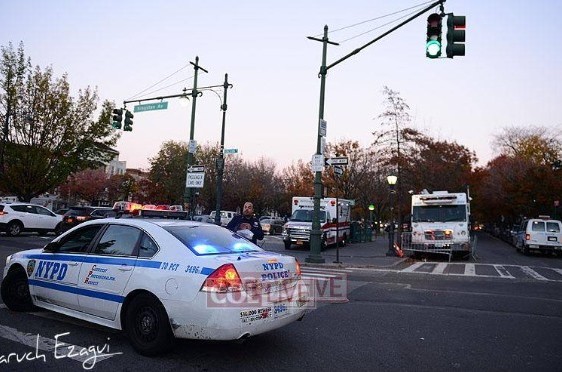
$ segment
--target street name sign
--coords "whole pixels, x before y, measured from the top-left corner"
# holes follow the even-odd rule
[[[167,109],[168,107],[168,102],[159,102],[157,103],[141,104],[134,106],[134,112],[142,112],[147,111],[160,110]]]
[[[325,164],[328,166],[335,165],[347,165],[348,163],[348,158],[346,157],[337,157],[333,158],[330,158],[325,160]]]
[[[238,149],[234,148],[230,149],[224,149],[224,154],[236,154],[238,153]]]

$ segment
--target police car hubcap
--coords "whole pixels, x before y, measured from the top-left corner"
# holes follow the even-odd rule
[[[154,313],[149,309],[145,309],[140,315],[140,327],[139,327],[142,334],[146,336],[151,334],[155,329],[155,325],[156,321]]]

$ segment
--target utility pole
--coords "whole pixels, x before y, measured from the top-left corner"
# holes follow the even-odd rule
[[[324,26],[324,35],[322,39],[311,37],[307,37],[308,39],[322,42],[323,46],[322,63],[319,74],[321,80],[320,89],[320,96],[319,119],[317,124],[318,130],[316,156],[321,155],[321,122],[324,118],[325,81],[328,70],[361,51],[372,44],[438,5],[442,5],[447,0],[438,0],[386,32],[331,64],[326,66],[327,44],[339,45],[335,43],[328,40],[328,25]],[[309,256],[305,258],[305,262],[314,263],[324,263],[325,261],[321,254],[321,234],[319,217],[320,213],[320,200],[322,196],[322,183],[321,179],[322,171],[316,171],[314,181],[314,203],[312,229],[310,236],[310,252]]]
[[[225,125],[225,118],[227,107],[227,92],[228,88],[232,88],[232,84],[228,84],[228,74],[225,74],[225,78],[223,86],[224,90],[224,97],[223,101],[221,105],[221,109],[223,113],[222,118],[221,139],[219,156],[216,161],[217,177],[217,183],[216,190],[217,198],[216,203],[215,224],[220,226],[221,222],[221,205],[223,188],[222,187],[224,167],[224,147]]]
[[[194,143],[194,128],[195,122],[196,100],[197,96],[201,95],[201,92],[197,91],[197,87],[198,71],[200,69],[208,74],[208,71],[198,65],[199,59],[197,55],[194,63],[190,62],[194,67],[194,82],[191,94],[192,98],[191,124],[190,128],[188,149],[187,162],[187,172],[189,172],[190,165],[193,165],[193,157],[196,150],[190,148]],[[191,220],[194,214],[194,194],[192,188],[187,188],[187,173],[186,175],[185,201],[189,203],[189,214]]]
[[[321,254],[321,234],[319,217],[320,211],[320,200],[322,196],[322,179],[321,181],[322,172],[320,171],[315,172],[313,205],[314,203],[312,227],[310,238],[310,253],[308,257],[306,257],[305,261],[311,263],[324,263],[325,261]],[[322,139],[320,126],[324,116],[324,111],[325,83],[327,71],[326,61],[327,57],[327,44],[340,45],[329,41],[328,36],[328,26],[325,24],[323,37],[321,40],[313,37],[308,37],[309,39],[322,42],[323,46],[322,63],[319,74],[321,81],[319,111],[319,119],[317,125],[318,129],[316,155],[321,155],[322,151],[321,147]]]

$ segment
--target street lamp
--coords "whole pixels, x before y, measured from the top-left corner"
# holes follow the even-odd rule
[[[371,229],[373,226],[373,214],[374,208],[375,208],[373,204],[371,204],[368,206],[369,214],[369,218]]]
[[[388,250],[386,254],[388,256],[395,256],[394,247],[394,231],[395,227],[394,224],[393,201],[393,196],[391,195],[395,193],[395,187],[397,180],[397,176],[391,175],[387,177],[387,181],[389,185],[390,195],[390,223],[388,227],[388,237],[389,241]]]

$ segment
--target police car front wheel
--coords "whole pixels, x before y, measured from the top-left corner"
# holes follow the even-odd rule
[[[33,310],[34,308],[29,290],[29,287],[26,273],[21,269],[12,269],[7,275],[2,282],[1,289],[1,296],[4,303],[10,310],[23,312]]]
[[[137,352],[143,355],[150,356],[159,354],[163,352],[171,346],[173,338],[169,321],[166,311],[162,304],[154,297],[148,294],[143,293],[136,296],[129,305],[126,313],[125,322],[125,329],[131,343]]]

